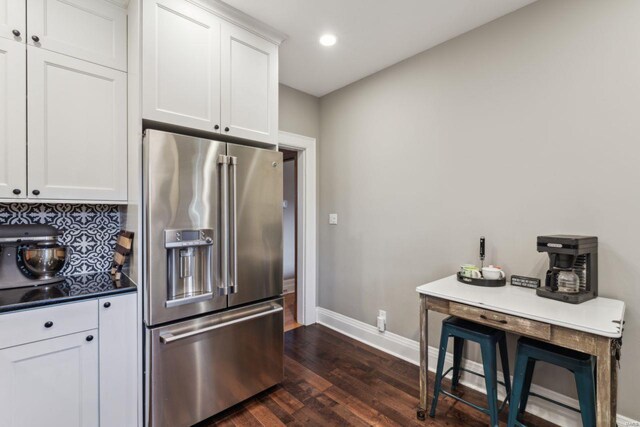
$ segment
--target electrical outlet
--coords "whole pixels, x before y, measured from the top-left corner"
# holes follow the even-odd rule
[[[386,328],[386,311],[382,310],[379,310],[379,313],[377,319],[377,327],[379,332],[385,332]]]
[[[330,213],[329,216],[329,224],[332,225],[337,225],[338,223],[338,214],[336,213]]]

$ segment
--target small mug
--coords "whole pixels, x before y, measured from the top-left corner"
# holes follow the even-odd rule
[[[493,267],[495,266],[491,265],[482,269],[482,275],[484,279],[491,280],[497,280],[504,279],[506,275],[503,270],[498,267]]]
[[[462,276],[470,278],[481,278],[482,276],[481,272],[480,271],[477,266],[470,264],[463,264],[460,269],[461,273]]]

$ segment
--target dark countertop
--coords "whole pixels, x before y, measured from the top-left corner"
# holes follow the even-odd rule
[[[120,281],[114,281],[109,272],[98,273],[70,276],[60,282],[52,284],[0,290],[0,313],[8,312],[82,300],[138,291],[136,285],[123,275]]]

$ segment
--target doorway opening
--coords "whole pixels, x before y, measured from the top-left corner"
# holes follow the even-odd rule
[[[317,237],[317,203],[316,148],[316,139],[280,130],[279,135],[279,149],[284,152],[290,151],[287,158],[293,157],[294,161],[295,202],[292,206],[287,199],[289,208],[295,219],[294,258],[295,277],[293,282],[295,293],[288,297],[289,318],[303,326],[315,324],[317,316],[317,249],[316,245]],[[288,312],[285,307],[285,319]],[[289,290],[292,285],[287,284]]]
[[[283,153],[283,259],[283,290],[285,302],[285,310],[284,314],[285,322],[284,328],[285,332],[303,325],[298,322],[298,309],[297,305],[298,295],[298,271],[297,267],[298,251],[298,152],[281,148],[279,151]]]

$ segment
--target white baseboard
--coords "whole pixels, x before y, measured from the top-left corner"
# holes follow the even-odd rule
[[[362,322],[323,308],[317,307],[317,322],[336,331],[415,365],[419,365],[419,343],[415,341],[390,332],[379,332],[375,326]],[[531,396],[527,408],[527,412],[562,426],[581,426],[580,414],[538,398]],[[537,385],[532,384],[531,391],[575,408],[579,407],[577,400]],[[485,394],[484,379],[475,375],[464,373],[461,378],[461,384]],[[428,352],[429,370],[435,372],[438,349],[430,346]],[[469,360],[463,359],[463,367],[478,373],[483,373],[482,364]],[[617,422],[619,426],[639,426],[640,422],[617,414]],[[445,370],[452,366],[452,353],[447,353],[445,360]],[[499,387],[499,398],[503,399],[505,395],[504,387]]]
[[[295,292],[295,278],[291,278],[289,279],[285,279],[283,282],[283,293],[286,294],[290,293]]]

